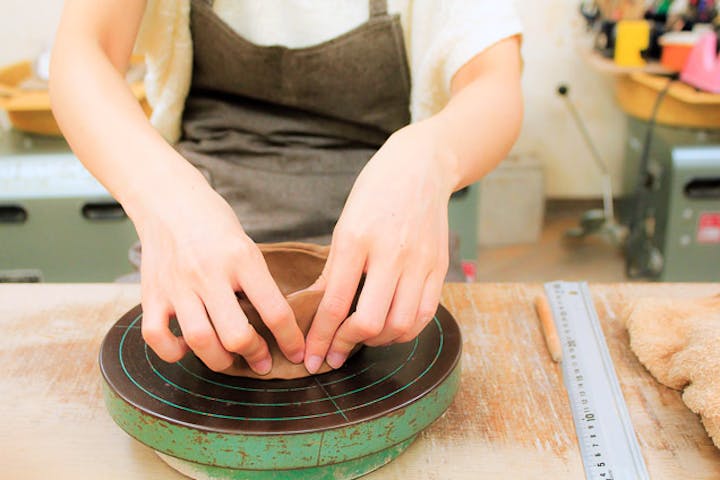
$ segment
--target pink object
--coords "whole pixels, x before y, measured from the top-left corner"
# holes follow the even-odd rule
[[[475,282],[477,279],[477,265],[475,261],[471,261],[465,260],[467,261],[462,261],[462,269],[465,277],[465,281],[469,283]]]
[[[713,31],[703,34],[695,45],[686,64],[681,73],[681,80],[697,88],[713,93],[720,93],[720,58],[716,55],[717,41],[717,35]]]

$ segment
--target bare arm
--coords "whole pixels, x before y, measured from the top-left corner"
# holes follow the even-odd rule
[[[472,59],[455,74],[451,84],[452,98],[446,107],[432,119],[441,142],[447,146],[449,155],[454,158],[454,191],[478,180],[494,168],[507,154],[519,135],[523,112],[523,100],[521,86],[521,63],[519,37],[512,37],[498,43]]]
[[[452,81],[452,98],[443,110],[429,119],[408,126],[393,134],[363,170],[355,184],[334,232],[329,259],[319,284],[326,284],[326,291],[308,337],[305,362],[308,369],[313,372],[327,353],[327,364],[338,368],[356,344],[378,345],[414,339],[431,319],[436,311],[448,265],[448,203],[451,193],[477,180],[492,169],[507,153],[518,136],[522,115],[519,42],[515,37],[498,43],[475,57],[457,72]],[[360,278],[365,272],[366,278],[356,311],[345,321]]]
[[[124,78],[145,6],[145,0],[68,0],[64,9],[53,53],[50,85],[53,110],[65,136],[82,162],[109,190],[121,203],[133,218],[139,216],[147,206],[145,199],[147,191],[157,189],[171,172],[174,181],[182,183],[200,183],[200,174],[194,169],[164,141],[148,122],[143,111],[125,82]]]
[[[145,0],[67,0],[55,44],[51,68],[51,97],[55,116],[77,156],[120,202],[133,220],[143,246],[142,270],[143,336],[160,357],[168,361],[177,361],[186,353],[188,346],[213,370],[223,370],[233,362],[229,352],[241,353],[255,371],[262,374],[271,369],[271,359],[266,343],[249,324],[235,297],[235,291],[244,290],[276,337],[282,350],[292,360],[302,362],[304,340],[290,308],[272,279],[257,246],[247,237],[229,205],[211,189],[201,174],[171,147],[152,127],[126,84],[122,73],[126,70],[145,7]],[[177,316],[184,337],[175,338],[168,328],[169,317]]]

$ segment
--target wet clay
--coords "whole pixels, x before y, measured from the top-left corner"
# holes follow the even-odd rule
[[[307,290],[320,276],[329,252],[330,247],[298,242],[286,242],[258,245],[264,257],[271,275],[292,309],[299,327],[305,337],[307,335],[323,294],[323,290]],[[243,293],[238,293],[238,300],[251,325],[267,342],[272,358],[273,367],[267,375],[261,376],[252,371],[242,356],[236,355],[232,366],[221,373],[230,375],[266,379],[290,379],[306,377],[310,375],[303,364],[293,364],[283,355],[271,333],[252,304]],[[317,374],[333,370],[324,361]],[[357,294],[350,311],[352,312],[357,299]],[[358,350],[357,346],[353,353]]]

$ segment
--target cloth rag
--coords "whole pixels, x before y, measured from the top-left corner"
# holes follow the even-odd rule
[[[658,381],[669,387],[682,392],[682,398],[687,407],[700,416],[703,424],[716,446],[720,449],[720,294],[709,298],[691,299],[648,298],[639,300],[632,306],[625,323],[630,336],[630,346],[641,362]]]

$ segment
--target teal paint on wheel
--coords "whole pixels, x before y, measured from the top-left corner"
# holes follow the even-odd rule
[[[458,326],[446,310],[440,307],[436,317],[414,342],[377,348],[364,348],[340,369],[322,375],[294,380],[261,380],[228,376],[212,372],[191,354],[176,364],[163,363],[142,341],[139,325],[142,314],[138,306],[123,316],[107,335],[101,348],[100,361],[106,406],[115,422],[132,437],[158,451],[175,468],[193,477],[226,479],[245,478],[262,480],[281,470],[285,478],[355,478],[380,467],[398,456],[421,431],[438,418],[450,405],[459,387],[461,339]]]

